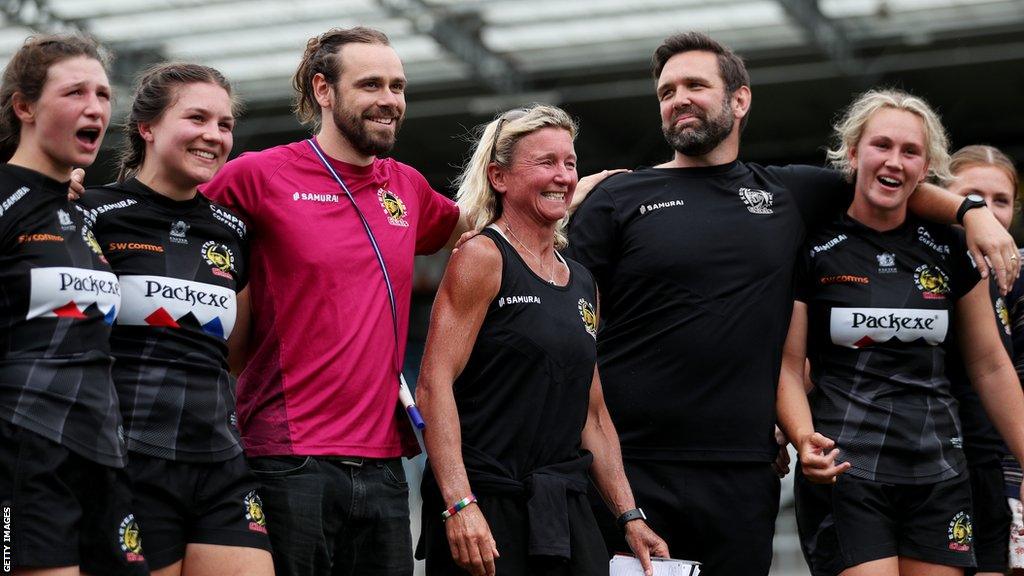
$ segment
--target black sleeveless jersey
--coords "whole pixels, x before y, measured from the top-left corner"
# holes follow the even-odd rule
[[[189,201],[174,201],[133,180],[117,185],[89,189],[82,200],[95,236],[121,283],[122,309],[111,337],[111,348],[116,360],[113,373],[120,399],[129,450],[160,458],[198,462],[221,461],[242,453],[235,415],[234,382],[226,366],[227,342],[236,318],[236,294],[246,283],[245,225],[232,213],[200,195]]]
[[[969,465],[997,464],[1006,455],[1010,453],[998,431],[988,417],[980,398],[966,373],[956,337],[950,339],[947,356],[947,375],[950,381],[953,395],[957,400],[964,441],[964,451]],[[993,279],[989,284],[995,320],[1003,344],[1012,359],[1013,355],[1009,311],[1005,299],[999,295],[998,288]]]
[[[111,378],[111,360],[108,343],[110,327],[120,308],[121,296],[119,284],[86,226],[80,209],[66,199],[68,186],[28,169],[5,164],[0,167],[0,366],[0,418],[60,444],[90,460],[108,466],[123,467],[125,452],[120,430],[117,396]]]
[[[964,458],[957,408],[945,371],[945,345],[953,328],[954,303],[976,285],[980,278],[969,259],[961,233],[949,227],[908,219],[899,229],[877,232],[845,216],[810,236],[798,270],[797,299],[808,305],[808,351],[815,388],[810,398],[815,430],[834,440],[841,452],[838,459],[853,464],[848,474],[873,481],[912,484],[935,483],[955,476],[963,470]]]
[[[460,419],[463,443],[491,456],[504,465],[513,478],[521,478],[538,468],[580,457],[581,434],[587,418],[590,388],[596,359],[596,288],[590,273],[578,263],[567,259],[571,279],[565,287],[553,285],[535,275],[503,236],[491,227],[481,233],[495,242],[502,256],[502,281],[497,297],[491,302],[466,366],[453,385]]]

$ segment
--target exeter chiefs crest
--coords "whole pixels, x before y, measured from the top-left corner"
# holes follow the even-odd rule
[[[129,514],[121,522],[118,532],[120,548],[125,555],[125,560],[132,563],[145,561],[145,559],[142,553],[142,549],[139,525],[136,521],[133,514]]]
[[[92,229],[85,225],[82,230],[82,237],[87,246],[96,254],[97,254],[101,262],[107,263],[107,260],[103,254],[101,247],[96,239]]]
[[[578,300],[578,307],[585,329],[590,335],[596,339],[597,323],[597,317],[593,306],[583,298]]]
[[[251,490],[244,496],[243,500],[245,508],[245,516],[249,523],[248,527],[252,531],[263,533],[267,533],[265,516],[262,507],[262,501],[255,490]]]
[[[949,523],[947,532],[949,549],[958,552],[970,552],[973,541],[973,532],[971,519],[970,515],[963,511],[960,511],[953,517]]]
[[[762,190],[749,188],[739,188],[739,195],[749,211],[754,214],[773,214],[773,194]]]
[[[213,274],[230,278],[229,272],[234,271],[234,267],[235,261],[233,253],[226,245],[211,240],[204,243],[201,248],[201,254],[207,264],[213,266]]]
[[[407,211],[405,205],[398,196],[384,188],[378,189],[378,198],[388,218],[388,222],[392,225],[406,227],[410,224],[405,220]]]
[[[997,297],[995,304],[995,310],[1000,326],[1006,335],[1011,335],[1010,318],[1009,313],[1004,300],[1002,297]]]
[[[914,277],[915,284],[922,294],[925,299],[944,299],[950,291],[949,281],[948,277],[940,268],[936,267],[932,268],[925,264],[920,266],[915,270]]]

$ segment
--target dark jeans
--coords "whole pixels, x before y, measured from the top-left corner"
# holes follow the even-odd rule
[[[276,576],[411,576],[413,569],[407,483],[400,459],[381,460],[341,457],[283,456],[249,458],[249,466],[262,485],[261,494],[274,556]]]

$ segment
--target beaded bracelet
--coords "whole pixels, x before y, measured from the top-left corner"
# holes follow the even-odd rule
[[[470,495],[456,502],[449,508],[441,513],[442,520],[445,521],[457,513],[471,504],[477,502],[476,496],[471,493]]]

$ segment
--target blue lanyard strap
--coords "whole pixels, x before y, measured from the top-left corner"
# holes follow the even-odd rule
[[[327,171],[337,183],[351,203],[363,226],[377,259],[387,290],[392,318],[395,343],[395,368],[398,375],[400,391],[400,400],[407,412],[414,426],[419,429],[423,429],[425,425],[415,405],[402,373],[402,364],[399,353],[400,343],[396,301],[390,277],[379,245],[365,216],[358,206],[354,197],[344,181],[329,162],[313,138],[306,140]]]

